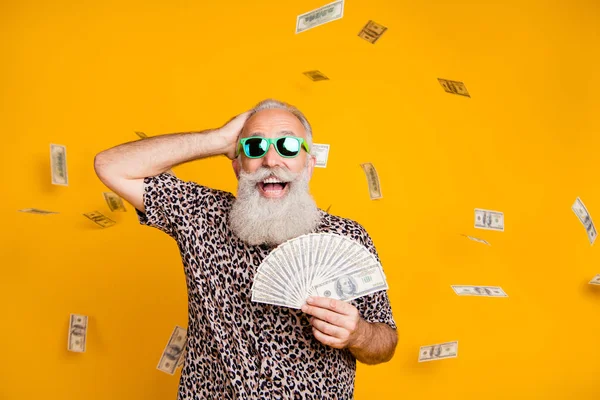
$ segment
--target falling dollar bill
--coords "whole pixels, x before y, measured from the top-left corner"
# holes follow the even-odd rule
[[[94,212],[84,213],[83,215],[103,228],[111,227],[112,226],[116,224],[116,222],[110,219],[99,212],[97,211],[92,211]]]
[[[371,20],[363,27],[363,29],[359,32],[358,36],[369,42],[373,44],[380,38],[387,29],[388,28]]]
[[[307,71],[303,73],[305,75],[313,81],[320,81],[329,80],[329,78],[321,72],[317,70],[313,70],[311,71]]]
[[[307,30],[341,18],[343,17],[344,5],[344,0],[339,0],[298,16],[296,24],[296,34]]]
[[[368,182],[369,192],[371,200],[380,199],[383,197],[381,191],[380,184],[377,172],[372,164],[373,163],[362,163],[361,165],[366,175]]]
[[[318,296],[325,297],[347,301],[351,300],[379,291],[388,289],[386,278],[380,265],[374,265],[356,271],[348,275],[343,275],[335,277],[315,285],[312,292]]]
[[[456,358],[458,353],[458,341],[451,342],[440,344],[425,346],[420,347],[419,362],[431,361],[449,358]]]
[[[66,147],[62,145],[50,144],[51,173],[52,179],[52,184],[57,185],[68,186],[67,160],[66,151]]]
[[[188,343],[184,344],[184,348],[181,354],[177,363],[177,368],[182,366],[183,364],[184,366],[186,356],[187,354],[187,344]]]
[[[572,207],[573,212],[575,213],[586,230],[587,235],[591,245],[593,245],[596,239],[597,234],[595,226],[587,209],[579,197],[577,197]]]
[[[104,192],[103,194],[106,201],[111,211],[121,211],[125,212],[126,211],[123,200],[117,194],[110,192]]]
[[[497,211],[493,211],[481,209],[475,209],[475,228],[482,229],[500,231],[504,231],[504,213]]]
[[[330,146],[329,144],[319,144],[313,143],[311,151],[311,154],[316,157],[316,162],[315,167],[326,168]]]
[[[596,275],[589,283],[589,284],[596,285],[600,285],[600,274]]]
[[[469,239],[473,241],[491,246],[491,244],[486,241],[486,240],[470,236],[466,235],[462,235],[465,236]]]
[[[163,352],[160,360],[158,364],[157,369],[163,372],[173,375],[177,367],[186,344],[187,334],[187,330],[179,326],[176,326]]]
[[[492,297],[508,297],[501,287],[485,286],[475,286],[455,285],[451,285],[452,288],[458,296],[469,296]]]
[[[18,210],[19,212],[35,214],[40,215],[45,215],[58,214],[58,212],[56,212],[44,210],[33,208],[28,208],[24,209]]]
[[[439,82],[446,92],[454,94],[460,95],[471,98],[463,82],[449,80],[437,78]]]
[[[88,317],[83,315],[71,314],[70,317],[70,323],[68,341],[68,350],[74,352],[86,352],[86,341],[88,322]]]

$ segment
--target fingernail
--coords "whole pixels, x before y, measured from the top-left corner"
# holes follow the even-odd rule
[[[310,298],[307,298],[306,302],[309,304],[313,303],[313,301],[314,301],[312,297],[308,297]]]
[[[307,312],[305,311],[309,308],[305,305],[304,304],[301,308],[302,311],[305,312]]]

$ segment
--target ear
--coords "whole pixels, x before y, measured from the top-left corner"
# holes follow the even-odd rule
[[[308,165],[309,171],[309,176],[311,179],[314,171],[314,168],[316,164],[316,156],[312,155],[309,155],[309,161],[308,159],[309,167]]]
[[[237,157],[232,160],[232,166],[237,179],[239,180],[241,166],[240,164],[239,157]]]

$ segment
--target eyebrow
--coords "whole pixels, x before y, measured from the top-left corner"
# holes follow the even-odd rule
[[[279,130],[278,135],[283,136],[298,136],[297,134],[291,131],[285,130],[284,131],[280,131]],[[261,132],[254,132],[249,136],[254,136],[265,137],[265,134]]]

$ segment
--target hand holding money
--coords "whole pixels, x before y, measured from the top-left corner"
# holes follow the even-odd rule
[[[339,300],[316,296],[307,298],[306,304],[301,307],[302,311],[312,316],[310,320],[313,330],[314,337],[320,342],[326,345],[334,348],[341,349],[354,346],[358,343],[362,342],[367,335],[368,323],[361,318],[357,308],[349,303]]]

